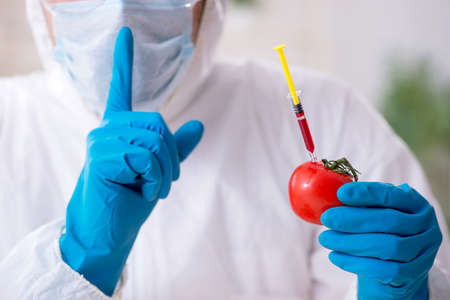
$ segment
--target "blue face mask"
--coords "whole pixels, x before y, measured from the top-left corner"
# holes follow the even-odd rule
[[[189,1],[178,0],[150,1],[102,0],[81,1],[52,4],[48,6],[53,16],[53,21],[56,44],[54,55],[68,73],[80,95],[88,102],[96,112],[101,113],[104,109],[112,74],[114,44],[118,32],[124,25],[132,29],[135,38],[133,76],[133,104],[140,105],[144,102],[147,110],[158,111],[169,98],[185,74],[189,63],[193,55],[194,47],[191,41],[192,29],[192,8],[197,0]]]

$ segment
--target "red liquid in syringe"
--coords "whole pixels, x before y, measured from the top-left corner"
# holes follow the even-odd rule
[[[302,105],[300,103],[295,105],[294,106],[294,111],[297,117],[297,119],[307,151],[311,154],[312,159],[315,160],[314,152],[315,148],[315,147],[309,127]]]
[[[302,113],[296,113],[297,118],[305,144],[307,150],[312,154],[314,153],[315,147],[309,127],[308,123],[305,116],[304,112],[300,112]]]

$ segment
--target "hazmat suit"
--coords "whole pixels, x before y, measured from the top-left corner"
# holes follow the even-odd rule
[[[317,244],[317,237],[323,228],[302,222],[291,212],[287,195],[287,183],[294,167],[309,159],[299,140],[298,128],[289,106],[279,100],[286,98],[286,88],[280,67],[253,61],[238,64],[213,62],[213,53],[220,34],[225,6],[225,0],[207,2],[192,64],[185,78],[171,99],[160,111],[170,128],[177,128],[188,120],[195,119],[202,121],[205,127],[204,139],[181,167],[181,177],[173,186],[168,198],[160,201],[140,231],[113,298],[123,299],[339,299],[355,297],[355,276],[333,266],[326,257],[329,251]],[[72,194],[85,157],[85,139],[88,133],[98,125],[101,117],[81,99],[57,63],[52,60],[52,46],[38,0],[28,0],[28,12],[45,70],[25,76],[0,80],[1,97],[0,104],[0,217],[2,221],[0,247],[0,295],[2,299],[109,299],[99,289],[73,270],[62,260],[58,241],[64,229],[65,208]],[[446,299],[449,294],[450,249],[444,218],[420,167],[408,149],[373,109],[366,105],[363,98],[343,84],[308,70],[296,69],[294,75],[297,86],[302,87],[311,130],[317,144],[317,156],[329,158],[347,157],[362,173],[361,180],[389,182],[395,184],[408,183],[420,192],[435,207],[444,240],[430,273],[429,284],[432,299]],[[146,111],[145,103],[133,110]]]

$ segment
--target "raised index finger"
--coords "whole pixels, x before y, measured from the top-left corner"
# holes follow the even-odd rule
[[[343,204],[351,206],[370,207],[378,207],[393,208],[404,212],[415,213],[423,209],[427,205],[427,201],[416,191],[408,185],[395,186],[391,184],[378,182],[352,182],[341,187],[338,191],[337,195],[339,199]]]
[[[131,103],[132,99],[132,81],[133,59],[134,44],[132,32],[128,27],[123,27],[120,31],[116,40],[114,55],[114,61],[112,73],[112,78],[104,116],[105,117],[112,112],[132,111],[132,107]]]

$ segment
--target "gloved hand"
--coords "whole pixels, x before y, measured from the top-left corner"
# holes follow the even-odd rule
[[[67,208],[66,225],[66,232],[60,239],[60,247],[63,259],[70,267],[82,275],[107,295],[112,295],[130,251],[141,226],[150,214],[159,199],[167,197],[173,180],[178,179],[180,172],[179,163],[185,159],[200,141],[203,131],[203,125],[197,121],[187,122],[173,136],[159,113],[131,112],[133,49],[133,38],[129,28],[123,28],[117,38],[114,56],[113,76],[104,117],[100,127],[92,131],[87,138],[87,157],[75,190]]]
[[[391,184],[372,182],[354,182],[342,186],[338,191],[338,198],[345,206],[331,208],[322,214],[321,219],[323,224],[331,229],[323,232],[319,237],[319,242],[325,247],[335,251],[330,252],[329,258],[332,263],[344,270],[358,275],[358,299],[428,299],[428,273],[433,264],[436,255],[442,240],[442,235],[432,206],[416,191],[406,184],[397,187]]]

